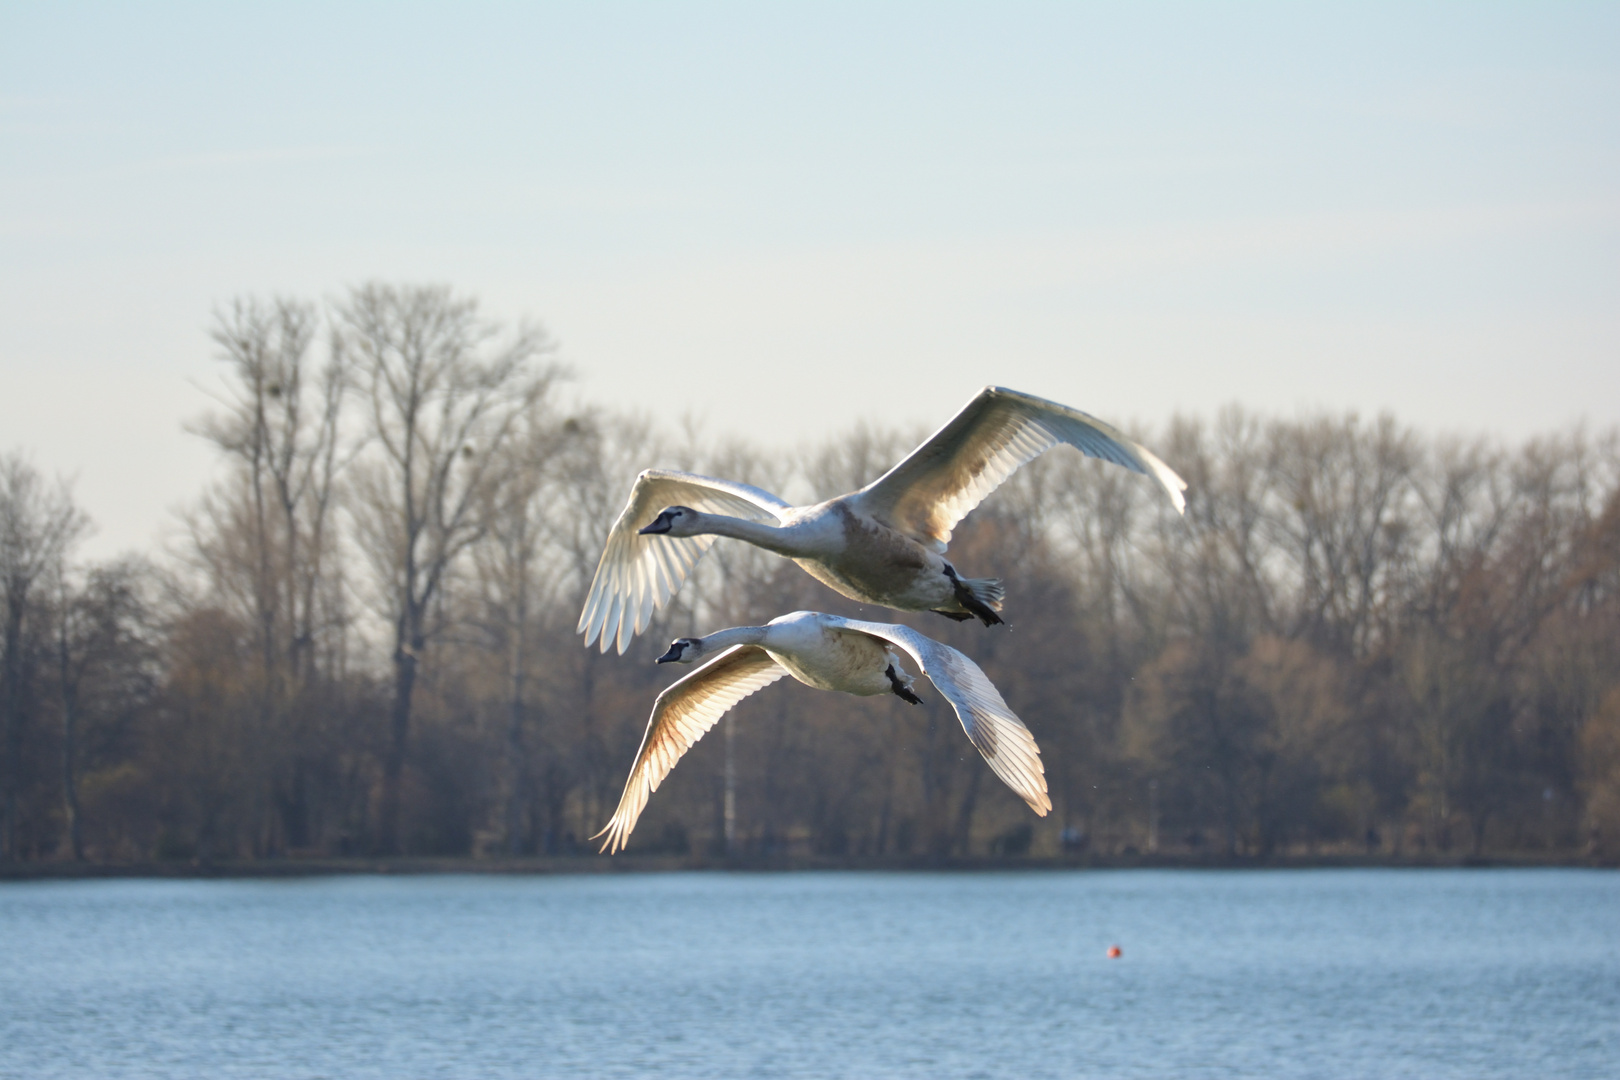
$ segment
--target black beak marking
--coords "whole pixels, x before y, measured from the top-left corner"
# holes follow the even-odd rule
[[[680,642],[675,642],[665,654],[657,659],[655,663],[660,664],[679,661],[683,654],[685,646]]]
[[[640,535],[664,534],[670,531],[672,524],[672,517],[666,513],[661,513],[655,520],[639,530]]]

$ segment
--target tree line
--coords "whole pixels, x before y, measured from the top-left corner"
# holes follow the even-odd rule
[[[988,775],[944,702],[830,697],[786,681],[742,703],[670,775],[632,838],[631,852],[842,857],[1176,854],[1234,858],[1326,853],[1620,858],[1620,436],[1576,429],[1522,442],[1423,435],[1386,416],[1262,417],[1236,407],[1138,434],[1191,484],[1184,518],[1144,478],[1059,449],[1022,470],[957,529],[952,560],[966,575],[1005,577],[1007,628],[859,608],[761,550],[723,540],[625,658],[582,648],[574,627],[606,533],[640,468],[662,464],[746,481],[803,502],[855,489],[885,471],[925,434],[856,424],[792,455],[596,407],[565,407],[553,343],[538,326],[503,324],[447,288],[368,284],[331,303],[247,297],[216,313],[212,328],[227,389],[193,431],[218,452],[218,479],[186,511],[184,539],[173,552],[90,563],[75,556],[89,523],[69,491],[18,450],[0,455],[0,858],[19,860],[231,859],[368,854],[582,854],[613,809],[657,691],[673,677],[650,662],[671,639],[807,608],[907,623],[974,656],[1041,743],[1055,812],[1039,820]]]

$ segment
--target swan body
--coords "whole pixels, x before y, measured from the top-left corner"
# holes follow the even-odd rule
[[[740,700],[787,675],[814,688],[865,696],[893,693],[914,704],[921,701],[911,690],[915,679],[900,665],[901,652],[915,663],[953,707],[968,736],[995,773],[1040,816],[1051,809],[1038,748],[1032,736],[979,667],[969,657],[906,626],[852,620],[822,613],[800,611],[771,620],[763,626],[729,628],[702,638],[678,638],[657,662],[704,663],[659,694],[617,810],[601,833],[605,852],[622,849],[649,799],[683,754]]]
[[[954,526],[1020,466],[1060,443],[1152,477],[1164,488],[1178,511],[1184,511],[1186,483],[1150,451],[1090,415],[1040,398],[997,387],[986,387],[943,427],[888,472],[859,491],[800,508],[750,485],[671,470],[647,470],[639,475],[626,506],[611,529],[578,625],[587,646],[599,640],[603,653],[614,642],[621,654],[679,588],[695,563],[719,536],[742,540],[791,559],[818,580],[851,599],[901,610],[932,610],[956,619],[977,617],[987,625],[996,624],[1003,594],[998,580],[961,578],[945,556]]]
[[[706,536],[736,538],[793,560],[816,579],[851,599],[903,610],[925,610],[942,607],[962,612],[948,577],[944,557],[912,537],[857,512],[847,497],[809,506],[784,509],[777,526],[674,506],[641,531],[647,535],[665,535],[677,538]],[[661,530],[660,521],[669,520],[669,529]]]

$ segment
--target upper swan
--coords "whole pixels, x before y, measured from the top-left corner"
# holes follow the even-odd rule
[[[999,580],[961,578],[943,555],[955,525],[1023,464],[1060,443],[1155,478],[1182,512],[1186,483],[1159,458],[1106,423],[1076,409],[993,385],[979,392],[958,414],[892,469],[862,489],[815,505],[796,507],[771,494],[745,484],[668,470],[646,470],[638,476],[627,504],[610,531],[577,627],[588,646],[599,639],[603,653],[615,641],[620,654],[675,592],[717,536],[736,537],[792,559],[814,577],[851,599],[903,610],[933,610],[959,620],[977,616],[988,625],[997,622],[1002,592]]]
[[[969,657],[906,626],[852,620],[821,613],[801,611],[775,618],[764,626],[733,627],[701,638],[678,638],[657,662],[706,662],[659,694],[615,814],[597,837],[606,836],[601,850],[615,852],[623,847],[652,794],[682,756],[718,719],[744,698],[786,675],[813,687],[865,696],[892,693],[914,704],[921,700],[910,690],[915,679],[901,666],[896,649],[910,657],[954,708],[968,736],[994,772],[1040,816],[1052,808],[1035,739],[978,666]]]

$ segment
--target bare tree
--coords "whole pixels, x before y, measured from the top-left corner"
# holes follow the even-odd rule
[[[218,313],[212,334],[233,377],[223,413],[207,417],[196,429],[241,465],[247,498],[253,619],[263,626],[260,645],[268,672],[284,657],[288,675],[295,679],[307,674],[322,621],[320,606],[324,570],[331,555],[331,519],[336,479],[344,461],[339,425],[345,389],[344,356],[336,348],[322,370],[311,373],[308,355],[319,323],[313,304],[283,299],[267,303],[239,299],[228,313]]]
[[[142,581],[150,571],[141,561],[128,559],[91,568],[81,576],[71,573],[63,558],[53,567],[55,611],[54,650],[56,684],[62,731],[61,746],[62,796],[69,851],[76,862],[85,858],[84,832],[78,787],[85,724],[124,711],[148,695],[154,669],[149,606],[142,594]]]
[[[478,508],[484,540],[472,549],[480,595],[480,620],[491,645],[503,654],[505,686],[503,752],[498,769],[501,844],[510,855],[524,849],[523,809],[529,804],[532,777],[526,740],[533,736],[530,666],[536,616],[560,590],[563,560],[547,543],[546,518],[556,480],[558,450],[580,433],[578,421],[557,419],[539,398],[528,411],[520,415],[492,473]]]
[[[216,315],[212,336],[230,370],[223,410],[207,417],[194,428],[226,454],[234,470],[191,520],[193,545],[215,599],[254,628],[259,665],[255,687],[257,760],[264,768],[259,799],[281,809],[281,839],[301,844],[304,814],[299,797],[298,761],[288,729],[314,679],[318,645],[343,622],[333,528],[336,482],[346,459],[340,427],[345,391],[344,356],[335,348],[321,371],[313,371],[309,356],[320,323],[313,304],[285,299],[265,302],[249,298]],[[256,843],[277,848],[267,821]]]
[[[372,568],[378,600],[393,629],[394,691],[376,838],[380,851],[398,852],[401,779],[405,761],[417,667],[429,640],[443,624],[436,616],[448,578],[462,554],[481,536],[485,525],[476,511],[497,457],[519,421],[543,394],[554,371],[536,364],[552,347],[541,330],[525,325],[509,336],[499,324],[480,315],[474,300],[455,297],[447,288],[367,285],[354,289],[337,313],[339,346],[353,367],[352,377],[369,439],[367,458],[356,472],[353,509],[361,543]]]
[[[1361,656],[1386,643],[1397,597],[1391,575],[1405,561],[1402,553],[1413,537],[1413,474],[1420,458],[1416,437],[1386,415],[1364,428],[1353,415],[1341,421],[1322,416],[1308,421],[1273,424],[1270,435],[1279,491],[1270,513],[1276,545],[1289,564],[1296,598],[1292,634],[1320,639],[1336,637],[1351,654]]]
[[[18,857],[18,820],[24,734],[29,722],[26,658],[30,636],[44,629],[41,617],[44,601],[35,589],[89,527],[87,517],[74,505],[65,483],[48,484],[20,452],[0,456],[0,783],[5,789],[0,805],[0,858],[11,859]]]

